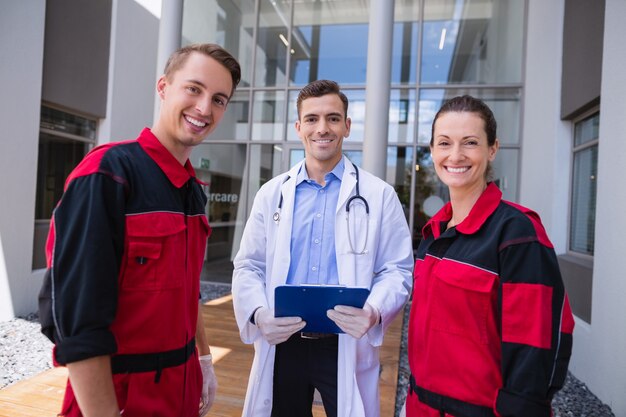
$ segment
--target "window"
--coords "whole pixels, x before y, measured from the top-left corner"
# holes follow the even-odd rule
[[[569,250],[576,253],[593,256],[595,243],[594,238],[597,180],[597,159],[599,139],[599,113],[597,112],[576,122],[574,126],[573,165],[571,196],[569,239]]]
[[[234,143],[203,143],[193,148],[190,158],[198,179],[205,183],[204,191],[208,198],[206,211],[212,231],[207,243],[201,275],[201,280],[216,282],[231,282],[233,267],[232,260],[237,251],[246,218],[245,214],[246,206],[246,190],[251,181],[247,181],[244,167],[255,170],[251,175],[267,177],[271,175],[272,156],[257,150],[251,154],[251,162],[247,163],[246,144]],[[272,145],[266,145],[271,149]]]
[[[66,178],[72,170],[84,157],[91,145],[95,144],[96,121],[48,107],[42,106],[41,113],[35,215],[35,226],[33,246],[33,269],[46,268],[45,247],[52,212],[62,195]]]

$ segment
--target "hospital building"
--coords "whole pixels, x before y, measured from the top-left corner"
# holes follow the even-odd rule
[[[52,211],[61,194],[66,176],[90,149],[99,144],[136,138],[143,127],[151,125],[158,108],[154,86],[169,53],[180,45],[198,42],[218,42],[242,63],[242,79],[217,130],[190,154],[197,176],[206,183],[207,212],[213,232],[208,242],[202,280],[230,283],[233,261],[255,193],[263,183],[303,158],[304,148],[295,131],[297,93],[304,85],[319,78],[338,81],[350,100],[351,134],[344,142],[345,153],[353,162],[395,186],[416,246],[420,242],[422,225],[449,198],[434,172],[428,144],[433,116],[445,99],[467,93],[483,99],[495,112],[501,148],[494,164],[495,180],[505,198],[538,211],[556,250],[576,321],[571,372],[619,416],[626,416],[626,275],[623,268],[626,255],[626,172],[626,0],[0,0],[0,270],[0,322],[33,312],[45,270],[44,248]]]

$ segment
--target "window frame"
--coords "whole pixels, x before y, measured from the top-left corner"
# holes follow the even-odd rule
[[[591,148],[595,146],[599,148],[600,134],[594,139],[580,145],[576,145],[576,129],[577,125],[594,116],[600,117],[600,106],[595,106],[571,120],[571,139],[569,192],[567,228],[566,254],[576,258],[581,261],[586,262],[593,263],[594,255],[577,251],[571,249],[571,245],[573,232],[572,227],[573,205],[575,175],[574,171],[575,167],[575,157],[577,153]],[[594,254],[595,252],[595,237],[594,239]],[[596,205],[597,208],[597,200]]]

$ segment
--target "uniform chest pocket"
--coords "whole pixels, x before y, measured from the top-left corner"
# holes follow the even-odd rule
[[[182,287],[186,273],[186,258],[187,254],[186,235],[186,227],[183,215],[156,213],[143,215],[127,216],[126,223],[127,244],[124,259],[124,266],[121,278],[121,286],[123,290],[158,290]]]
[[[494,309],[497,293],[494,288],[497,282],[497,274],[465,264],[444,259],[434,268],[434,280],[431,288],[430,301],[432,316],[431,326],[433,330],[444,332],[460,336],[482,344],[488,344],[490,339],[489,334],[495,331],[496,327]]]

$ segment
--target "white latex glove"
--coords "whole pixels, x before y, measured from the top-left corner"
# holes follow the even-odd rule
[[[335,306],[334,309],[327,310],[327,315],[341,330],[359,340],[364,335],[375,325],[379,322],[380,316],[379,312],[366,302],[363,309],[349,306],[339,305]]]
[[[301,330],[307,324],[299,317],[274,317],[274,311],[268,308],[261,307],[254,313],[254,321],[261,332],[265,340],[272,345],[278,344],[284,342],[293,334]]]
[[[212,354],[199,356],[200,365],[203,379],[199,417],[202,417],[206,415],[210,409],[214,401],[217,389],[217,380],[212,361]]]

